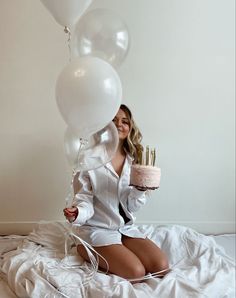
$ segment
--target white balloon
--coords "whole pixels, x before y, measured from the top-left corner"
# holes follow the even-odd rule
[[[76,134],[70,127],[67,127],[64,138],[64,146],[67,160],[70,165],[77,171],[88,170],[95,169],[105,164],[111,160],[115,153],[117,149],[119,141],[118,132],[116,127],[112,121],[106,127],[94,134],[87,140],[81,139]]]
[[[57,22],[63,26],[66,26],[70,28],[70,27],[74,25],[81,15],[82,15],[92,2],[94,0],[40,0],[53,16]]]
[[[121,18],[113,12],[105,9],[95,9],[90,11],[81,17],[78,21],[75,27],[74,31],[72,35],[72,47],[74,56],[95,56],[101,58],[109,63],[114,66],[118,66],[122,63],[126,56],[128,52],[129,46],[129,35],[127,26]]]
[[[63,118],[68,125],[72,127],[80,137],[87,137],[92,134],[101,129],[113,119],[120,107],[122,96],[122,87],[120,79],[117,73],[110,64],[96,57],[83,57],[74,60],[64,68],[58,77],[56,85],[56,96],[57,104]]]

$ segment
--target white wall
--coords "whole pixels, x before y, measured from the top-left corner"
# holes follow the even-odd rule
[[[234,169],[235,152],[234,59],[234,38],[235,4],[232,0],[96,0],[92,7],[102,7],[109,8],[121,15],[129,27],[132,43],[128,57],[119,70],[124,92],[124,102],[130,106],[144,136],[144,144],[158,146],[158,162],[163,174],[161,188],[152,194],[148,203],[137,216],[138,222],[155,223],[177,223],[187,225],[201,232],[212,233],[235,232]],[[69,186],[71,175],[63,150],[63,140],[65,125],[56,106],[54,94],[55,81],[60,71],[68,62],[67,36],[39,1],[25,0],[0,0],[0,7],[0,190],[0,233],[26,233],[31,227],[31,223],[41,220],[63,220],[62,210],[64,206],[64,198]]]

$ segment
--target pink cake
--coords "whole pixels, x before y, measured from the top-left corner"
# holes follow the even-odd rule
[[[154,189],[158,188],[160,184],[161,170],[162,169],[152,166],[140,165],[136,164],[131,166],[130,183],[130,185],[134,186],[145,187],[150,189]]]

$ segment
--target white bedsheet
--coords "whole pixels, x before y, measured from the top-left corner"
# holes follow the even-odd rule
[[[193,230],[182,226],[163,226],[159,227],[149,226],[138,227],[143,231],[167,253],[172,270],[163,279],[153,278],[141,283],[131,284],[127,281],[114,275],[107,275],[97,272],[85,287],[83,283],[89,272],[86,265],[73,248],[68,250],[69,254],[66,258],[64,254],[65,232],[65,226],[58,223],[41,223],[37,230],[24,237],[0,237],[0,267],[2,272],[0,276],[0,298],[30,297],[34,298],[51,297],[67,297],[71,298],[78,297],[94,297],[99,298],[110,297],[135,298],[152,297],[169,298],[190,297],[235,298],[235,261],[227,254],[223,248],[216,243],[213,237],[200,234]]]
[[[223,247],[224,247],[226,254],[228,255],[235,260],[236,258],[236,234],[225,234],[223,235],[219,235],[213,236],[217,244]]]

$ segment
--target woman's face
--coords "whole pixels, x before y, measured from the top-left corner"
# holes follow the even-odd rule
[[[129,133],[130,129],[130,123],[128,118],[125,112],[121,109],[120,108],[114,119],[113,120],[113,121],[117,128],[120,141],[121,140],[125,140],[127,137]]]

